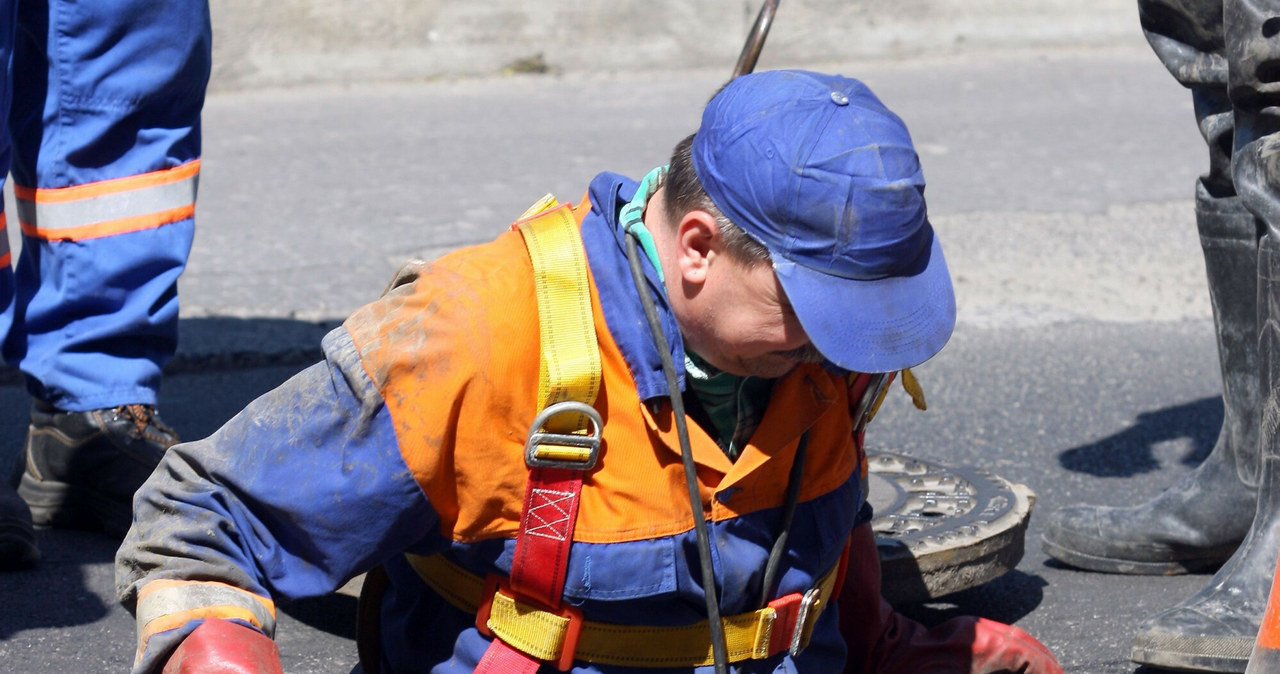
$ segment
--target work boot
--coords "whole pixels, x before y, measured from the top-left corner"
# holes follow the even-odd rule
[[[1214,198],[1198,183],[1196,212],[1215,322],[1223,386],[1224,419],[1215,447],[1197,468],[1146,504],[1122,508],[1081,505],[1062,508],[1050,516],[1042,536],[1042,548],[1047,555],[1078,568],[1109,573],[1166,575],[1198,571],[1219,566],[1231,555],[1249,530],[1257,502],[1258,472],[1257,240],[1256,219],[1242,206],[1238,197]]]
[[[1280,428],[1277,423],[1280,410],[1280,243],[1268,236],[1262,240],[1258,267],[1260,278],[1258,304],[1263,327],[1259,340],[1260,384],[1264,397],[1260,410],[1261,481],[1257,508],[1249,533],[1241,545],[1204,588],[1174,608],[1159,613],[1143,622],[1135,638],[1131,657],[1135,662],[1163,667],[1216,672],[1244,672],[1262,620],[1280,548]]]
[[[39,551],[36,545],[30,511],[27,505],[8,484],[0,483],[0,568],[17,568],[34,564],[39,558]]]
[[[66,412],[37,400],[32,410],[25,450],[25,466],[18,482],[18,492],[29,506],[35,525],[98,529],[122,538],[132,524],[132,499],[135,491],[150,475],[167,449],[179,441],[176,433],[162,422],[153,406],[136,404],[82,412]]]

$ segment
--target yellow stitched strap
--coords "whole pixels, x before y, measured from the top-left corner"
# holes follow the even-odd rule
[[[680,626],[652,626],[613,624],[583,621],[575,655],[578,659],[600,664],[636,667],[693,667],[714,665],[708,621]],[[556,662],[570,629],[571,618],[535,608],[498,591],[493,595],[487,625],[494,634],[510,645],[538,659]],[[485,582],[439,555],[429,557],[406,555],[413,567],[426,584],[457,608],[475,614],[484,598]],[[732,662],[769,657],[771,639],[777,615],[774,607],[723,618],[728,654]],[[803,623],[797,625],[799,646],[806,645],[814,624],[831,597],[837,574],[834,568],[819,581],[813,602]]]
[[[535,609],[498,591],[493,598],[487,625],[494,635],[507,644],[535,658],[546,661],[557,661],[569,630],[570,618]]]
[[[515,224],[525,240],[533,266],[539,314],[541,345],[541,362],[538,394],[540,410],[568,399],[592,405],[600,389],[602,377],[599,350],[596,338],[587,273],[587,265],[577,223],[568,203],[541,212],[530,219]],[[582,414],[559,414],[547,420],[546,431],[564,433],[586,430],[587,420]],[[529,210],[536,210],[545,198]]]

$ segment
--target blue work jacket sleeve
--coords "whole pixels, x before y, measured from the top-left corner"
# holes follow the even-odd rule
[[[236,619],[271,634],[274,628],[274,598],[299,598],[329,593],[350,579],[439,531],[438,519],[401,456],[385,403],[364,369],[349,334],[340,327],[324,338],[325,361],[309,368],[252,403],[209,438],[173,447],[135,497],[134,523],[116,557],[117,587],[121,603],[137,613],[139,628],[139,671],[151,671],[205,617]],[[166,588],[150,600],[146,585]]]

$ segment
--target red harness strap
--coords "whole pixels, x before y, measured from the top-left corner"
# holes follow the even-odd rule
[[[495,637],[474,670],[478,674],[535,674],[540,667],[541,662],[522,652],[511,647],[501,640]]]
[[[564,579],[579,505],[584,471],[565,468],[536,467],[531,469],[525,496],[520,527],[517,537],[511,575],[506,587],[516,598],[555,613],[562,612]],[[534,674],[542,662],[515,648],[498,638],[494,638],[475,671],[481,674]],[[575,644],[566,644],[557,665],[564,672],[572,666]],[[477,626],[481,632],[491,634],[485,624],[489,612],[483,609],[477,613]],[[492,592],[486,591],[488,601],[492,601]]]
[[[535,468],[531,471],[525,497],[520,532],[517,539],[510,580],[511,590],[552,610],[560,608],[570,546],[578,509],[583,478],[582,471],[559,468]]]

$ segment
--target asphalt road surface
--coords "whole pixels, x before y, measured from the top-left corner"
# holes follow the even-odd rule
[[[1207,163],[1187,96],[1137,38],[1131,48],[973,53],[932,60],[807,64],[862,78],[908,122],[924,162],[931,212],[956,280],[961,322],[948,349],[918,370],[930,410],[912,410],[906,395],[895,391],[868,433],[869,444],[951,464],[981,466],[1037,493],[1025,557],[1014,571],[988,584],[906,612],[930,624],[964,612],[1022,625],[1054,650],[1069,673],[1112,674],[1140,671],[1127,659],[1132,632],[1141,619],[1194,593],[1209,577],[1117,577],[1074,571],[1049,561],[1037,543],[1045,514],[1076,501],[1126,505],[1154,495],[1204,458],[1223,417],[1213,329],[1192,210],[1193,180]],[[317,358],[319,337],[354,308],[376,296],[400,261],[488,239],[545,191],[575,201],[595,171],[609,169],[636,176],[665,161],[670,146],[697,126],[699,108],[726,76],[719,71],[537,76],[221,94],[209,100],[195,252],[181,284],[183,344],[162,392],[162,413],[188,439],[209,434],[247,402]],[[44,560],[33,570],[0,575],[0,670],[8,672],[107,672],[127,670],[133,654],[134,622],[113,600],[113,540],[87,532],[40,531]],[[354,662],[352,596],[340,594],[283,605],[278,637],[287,672],[348,672]],[[14,372],[0,374],[0,466],[19,452],[29,404]]]

